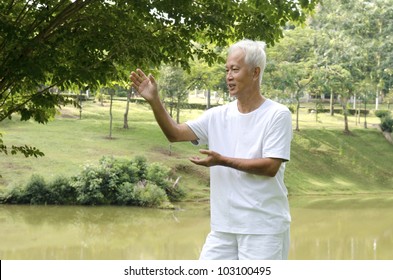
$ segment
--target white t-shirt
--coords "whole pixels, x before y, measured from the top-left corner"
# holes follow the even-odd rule
[[[271,177],[251,174],[231,168],[220,166],[214,166],[210,168],[211,229],[215,231],[243,234],[274,234],[283,232],[288,229],[291,220],[287,195],[287,189],[284,183],[285,162],[284,161],[275,177]],[[243,114],[238,111],[237,101],[208,110],[202,116],[195,120],[186,122],[188,126],[192,129],[199,139],[198,144],[207,144],[209,149],[228,157],[241,158],[280,158],[287,162],[290,158],[290,144],[292,137],[292,127],[291,114],[288,108],[267,98],[259,108],[249,113]]]

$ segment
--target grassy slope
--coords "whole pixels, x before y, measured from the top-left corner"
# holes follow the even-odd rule
[[[301,193],[348,193],[393,191],[392,167],[393,165],[393,147],[375,129],[371,130],[357,129],[352,130],[352,135],[344,135],[341,131],[333,130],[325,130],[308,129],[295,133],[294,139],[292,147],[292,160],[288,165],[286,181],[289,189],[292,194]]]
[[[107,104],[103,107],[94,103],[88,103],[84,105],[83,119],[79,121],[77,109],[66,107],[56,119],[44,126],[33,122],[21,122],[16,119],[0,123],[0,130],[3,134],[6,145],[34,145],[46,153],[44,158],[25,158],[21,155],[15,156],[0,155],[0,188],[11,187],[28,180],[33,173],[41,174],[49,179],[60,174],[69,176],[77,174],[84,164],[95,164],[102,156],[131,157],[144,154],[149,160],[162,162],[177,170],[182,177],[182,181],[190,191],[190,199],[208,199],[208,169],[192,165],[187,158],[197,152],[197,148],[188,143],[169,144],[157,126],[150,110],[144,105],[131,104],[129,118],[130,129],[126,130],[121,127],[125,102],[116,102],[114,110],[113,139],[108,139],[109,131],[109,109]],[[343,124],[341,116],[320,115],[318,123],[315,119],[315,115],[304,113],[300,117],[300,132],[294,132],[291,161],[287,164],[286,183],[291,194],[337,194],[393,192],[393,178],[392,174],[393,158],[393,146],[387,142],[375,128],[363,129],[360,125],[356,128],[354,120],[350,120],[351,135],[343,135],[342,130]],[[182,112],[183,120],[194,118],[202,112],[186,110]],[[378,119],[369,118],[369,122],[379,123]]]

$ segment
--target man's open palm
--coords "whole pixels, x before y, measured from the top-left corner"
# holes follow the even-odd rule
[[[155,79],[150,73],[148,77],[145,74],[142,70],[138,69],[137,68],[136,72],[131,72],[130,78],[133,83],[133,86],[137,91],[140,95],[148,101],[150,101],[157,97],[158,97],[157,85]]]

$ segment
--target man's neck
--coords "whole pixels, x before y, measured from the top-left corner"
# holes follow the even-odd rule
[[[244,97],[240,99],[237,100],[237,105],[239,112],[244,114],[249,113],[257,109],[263,104],[266,99],[260,94],[258,92],[258,94],[248,97]]]

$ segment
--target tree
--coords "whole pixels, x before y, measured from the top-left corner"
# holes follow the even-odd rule
[[[312,21],[311,26],[322,33],[320,36],[316,37],[318,44],[316,51],[318,58],[320,70],[325,73],[326,85],[330,90],[330,111],[332,116],[334,114],[333,101],[334,96],[338,96],[342,107],[344,116],[344,132],[349,134],[349,128],[347,114],[348,100],[354,95],[356,82],[362,75],[361,64],[365,62],[361,60],[359,41],[355,43],[354,38],[351,34],[352,30],[354,8],[359,1],[337,0],[326,0],[316,14]]]
[[[296,100],[297,107],[296,114],[296,126],[295,130],[300,131],[299,122],[300,98],[304,96],[305,91],[313,79],[312,75],[315,62],[313,51],[313,30],[306,28],[297,28],[286,30],[284,38],[280,42],[270,49],[269,48],[267,53],[269,64],[266,70],[267,74],[266,80],[268,84],[268,88],[275,88],[280,89],[284,94],[280,97]],[[271,96],[269,92],[267,92],[266,96]]]
[[[19,113],[23,121],[31,118],[40,123],[46,123],[59,107],[70,101],[63,95],[49,92],[53,88],[65,89],[72,85],[83,88],[93,89],[114,80],[128,80],[128,73],[123,70],[139,66],[157,66],[161,63],[178,63],[187,69],[189,59],[195,56],[210,63],[214,62],[219,55],[210,49],[210,45],[226,46],[230,41],[246,37],[263,40],[272,45],[282,34],[282,26],[289,20],[304,21],[307,14],[319,0],[285,1],[251,0],[243,1],[200,0],[196,1],[142,0],[136,1],[118,0],[114,1],[100,0],[54,0],[18,1],[10,0],[0,2],[0,121],[11,117],[15,113]]]
[[[205,62],[201,60],[196,59],[190,62],[190,71],[187,76],[189,81],[189,89],[203,89],[207,91],[207,102],[206,107],[208,110],[211,106],[211,90],[215,90],[223,95],[226,88],[225,73],[223,64],[225,60],[223,52],[222,53],[221,60],[219,60],[219,63],[215,63],[214,65],[210,66]]]
[[[184,70],[179,67],[166,65],[161,68],[160,75],[160,91],[162,96],[165,103],[169,103],[169,113],[172,118],[173,116],[173,109],[176,109],[176,120],[178,124],[180,121],[180,109],[182,105],[188,98],[188,84],[185,79],[185,75]]]
[[[321,40],[318,45],[322,46],[319,52],[322,61],[325,53],[327,66],[338,65],[350,72],[351,77],[355,81],[367,80],[373,82],[376,99],[376,108],[378,107],[378,103],[381,96],[387,94],[389,90],[389,85],[393,78],[389,74],[385,69],[389,69],[393,63],[393,38],[391,35],[393,31],[393,8],[391,0],[377,0],[373,1],[351,0],[324,0],[312,22],[312,27],[321,31],[325,35],[324,44]]]
[[[385,69],[384,70],[384,74],[388,76],[387,89],[387,91],[385,95],[385,100],[387,103],[387,108],[389,111],[390,107],[390,104],[393,103],[393,87],[392,89],[393,81],[393,69],[391,68],[387,68]]]
[[[134,96],[134,91],[133,87],[129,87],[127,90],[127,94],[126,107],[125,112],[123,116],[123,127],[124,129],[128,129],[129,127],[128,122],[129,106],[131,97]]]

